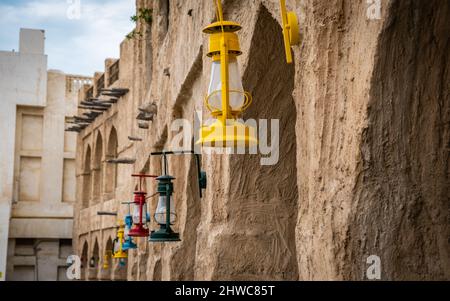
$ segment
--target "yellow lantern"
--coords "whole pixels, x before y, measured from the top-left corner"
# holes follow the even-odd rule
[[[117,236],[113,243],[112,257],[116,259],[120,259],[127,258],[128,256],[126,252],[125,253],[123,249],[124,237],[124,226],[122,222],[120,220],[120,224],[117,232]]]
[[[109,269],[109,259],[111,256],[111,252],[112,252],[111,250],[107,250],[104,255],[103,258],[103,269],[105,270]]]
[[[244,110],[248,108],[252,101],[251,95],[243,90],[242,80],[240,75],[237,61],[237,57],[242,53],[240,49],[239,40],[236,32],[241,29],[240,25],[234,22],[223,20],[221,1],[217,0],[217,11],[219,21],[211,24],[206,27],[203,32],[210,35],[209,51],[207,55],[212,58],[211,77],[208,90],[208,94],[205,100],[205,104],[208,109],[216,120],[211,124],[202,126],[200,130],[200,138],[197,144],[222,147],[240,145],[252,146],[258,143],[256,136],[256,128],[245,125],[237,120],[239,116]]]

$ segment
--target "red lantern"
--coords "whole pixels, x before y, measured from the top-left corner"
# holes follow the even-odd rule
[[[141,174],[134,174],[133,177],[139,177],[139,189],[134,192],[134,201],[132,205],[133,207],[132,213],[133,225],[128,234],[129,236],[136,237],[145,237],[149,236],[149,230],[147,225],[149,221],[149,216],[147,210],[146,197],[147,193],[142,189],[144,179],[149,177],[156,178],[157,176]]]

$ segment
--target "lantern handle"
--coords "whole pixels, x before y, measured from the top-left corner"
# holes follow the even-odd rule
[[[245,99],[243,105],[240,107],[232,111],[233,112],[231,113],[236,115],[236,112],[241,113],[245,111],[251,104],[253,100],[253,99],[250,93],[245,91],[233,90],[229,90],[230,92],[239,93],[243,94]],[[220,109],[214,109],[209,103],[210,98],[214,95],[218,93],[221,93],[221,90],[215,90],[210,94],[205,97],[204,102],[205,105],[210,112],[214,114],[216,112],[220,112]]]
[[[224,33],[223,22],[223,12],[221,0],[216,0],[215,2],[217,10],[216,11],[216,15],[218,19],[218,20],[221,24],[222,30]]]
[[[164,170],[164,175],[167,175],[168,173],[168,163],[166,154],[163,154]]]
[[[156,178],[159,176],[146,174],[138,173],[140,174],[133,174],[130,176],[134,177],[138,177],[139,179],[139,190],[142,191],[143,181],[144,178]]]
[[[134,203],[135,202],[121,202],[121,204],[129,205],[128,206],[128,215],[132,214],[131,213],[130,205]]]
[[[199,195],[201,199],[202,197],[202,189],[205,189],[207,184],[206,183],[207,179],[206,178],[206,173],[202,171],[201,170],[201,164],[200,155],[198,154],[193,150],[183,150],[179,151],[168,151],[154,152],[150,153],[150,156],[163,156],[164,160],[164,174],[167,175],[167,169],[168,165],[166,156],[169,155],[194,155],[196,160],[197,169],[197,173],[199,189]]]

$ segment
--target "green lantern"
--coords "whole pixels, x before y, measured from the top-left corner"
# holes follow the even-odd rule
[[[156,179],[158,182],[157,191],[159,195],[157,207],[154,216],[154,220],[158,223],[160,228],[156,231],[151,232],[149,240],[151,242],[173,242],[180,241],[180,237],[179,233],[174,232],[171,226],[173,225],[176,220],[176,213],[174,203],[173,194],[174,190],[173,181],[175,178],[168,174],[168,170],[167,155],[182,154],[194,154],[194,151],[181,151],[177,152],[170,151],[156,152],[150,155],[159,155],[163,157],[164,170],[164,174]],[[202,196],[202,189],[206,189],[206,173],[200,169],[200,162],[199,155],[195,154],[197,165],[197,171],[200,199]]]

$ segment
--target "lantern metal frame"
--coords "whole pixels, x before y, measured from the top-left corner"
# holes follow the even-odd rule
[[[128,206],[128,214],[124,217],[125,231],[128,227],[128,234],[133,224],[132,215],[131,217],[130,209],[130,205],[134,203],[135,202],[122,202],[122,204],[127,204]],[[130,235],[125,235],[125,232],[124,233],[124,238],[123,249],[126,250],[131,249],[135,249],[137,248],[137,244],[133,242],[133,237],[129,236]]]
[[[103,263],[102,267],[104,270],[108,270],[110,266],[109,265],[109,258],[112,258],[112,250],[106,250],[106,251],[103,257]]]
[[[238,121],[238,116],[252,104],[252,98],[249,92],[242,91],[230,90],[229,73],[229,64],[230,58],[234,58],[242,54],[236,32],[242,28],[240,24],[230,21],[225,21],[223,17],[222,0],[214,0],[216,11],[217,21],[204,28],[203,32],[210,35],[209,42],[209,51],[206,56],[211,57],[213,61],[220,61],[221,71],[221,90],[213,92],[205,98],[205,106],[216,120],[211,125],[202,125],[200,131],[200,139],[195,143],[206,146],[219,147],[254,146],[258,144],[257,133],[255,128]],[[300,33],[297,16],[294,11],[286,11],[286,0],[280,0],[280,6],[282,25],[282,31],[284,43],[286,60],[289,65],[293,62],[291,46],[300,44]],[[230,100],[230,93],[242,93],[245,101],[241,107],[232,109],[229,104]],[[221,92],[221,108],[215,108],[209,104],[212,95]]]
[[[193,151],[165,151],[161,152],[154,152],[149,155],[162,156],[164,168],[164,174],[156,179],[158,181],[157,192],[162,196],[166,196],[166,224],[159,224],[160,228],[156,231],[151,231],[149,239],[150,242],[174,242],[181,241],[179,233],[174,232],[171,227],[172,223],[170,222],[171,212],[170,201],[174,191],[172,182],[175,178],[168,174],[168,166],[167,155],[194,155],[196,160],[197,170],[197,176],[199,192],[199,197],[202,198],[202,190],[206,188],[207,184],[207,179],[206,174],[201,168],[200,156]]]
[[[124,236],[124,226],[122,222],[120,222],[117,232],[117,236],[114,240],[112,246],[112,258],[119,259],[129,258],[128,257],[128,253],[123,250]],[[114,247],[117,242],[119,245],[119,250],[116,252],[114,252]]]
[[[179,233],[174,232],[171,227],[171,223],[170,221],[171,215],[170,200],[172,196],[173,188],[173,184],[172,182],[175,178],[169,175],[164,175],[157,178],[158,182],[158,189],[157,187],[158,193],[162,196],[166,196],[166,224],[159,224],[160,229],[151,233],[150,236],[149,241],[154,242],[167,242],[171,241],[172,242],[181,241],[180,236],[179,238]]]
[[[111,258],[118,259],[123,259],[128,258],[128,255],[123,248],[124,238],[124,225],[122,221],[123,220],[119,220],[119,224],[117,228],[116,238],[113,240],[111,250],[110,250],[112,255]],[[99,211],[98,210],[97,215],[104,216],[117,216],[118,214],[117,212]],[[114,252],[114,248],[116,244],[119,244],[117,252]]]
[[[211,57],[213,61],[220,61],[221,75],[221,90],[213,92],[205,97],[205,106],[216,120],[210,125],[202,125],[200,131],[200,139],[195,143],[207,146],[218,147],[241,146],[241,145],[250,146],[256,145],[258,142],[256,130],[254,127],[246,125],[238,120],[239,115],[249,107],[252,102],[252,98],[250,92],[242,91],[230,90],[229,71],[229,64],[230,58],[234,58],[242,54],[236,32],[243,28],[236,22],[224,21],[221,0],[215,1],[217,10],[216,11],[218,21],[211,24],[204,28],[203,32],[210,35],[208,57]],[[230,106],[230,92],[243,94],[244,102],[241,107],[232,109]],[[221,108],[214,108],[208,103],[212,95],[221,92]]]
[[[156,178],[158,177],[153,175],[139,174],[132,174],[132,177],[139,177],[139,187],[137,191],[134,191],[134,206],[139,206],[140,222],[136,224],[133,220],[133,226],[130,230],[128,234],[131,237],[149,237],[149,229],[144,227],[145,224],[147,224],[147,212],[145,212],[145,217],[143,210],[146,203],[146,197],[147,193],[143,189],[143,182],[145,178]],[[145,218],[145,223],[144,221]]]

